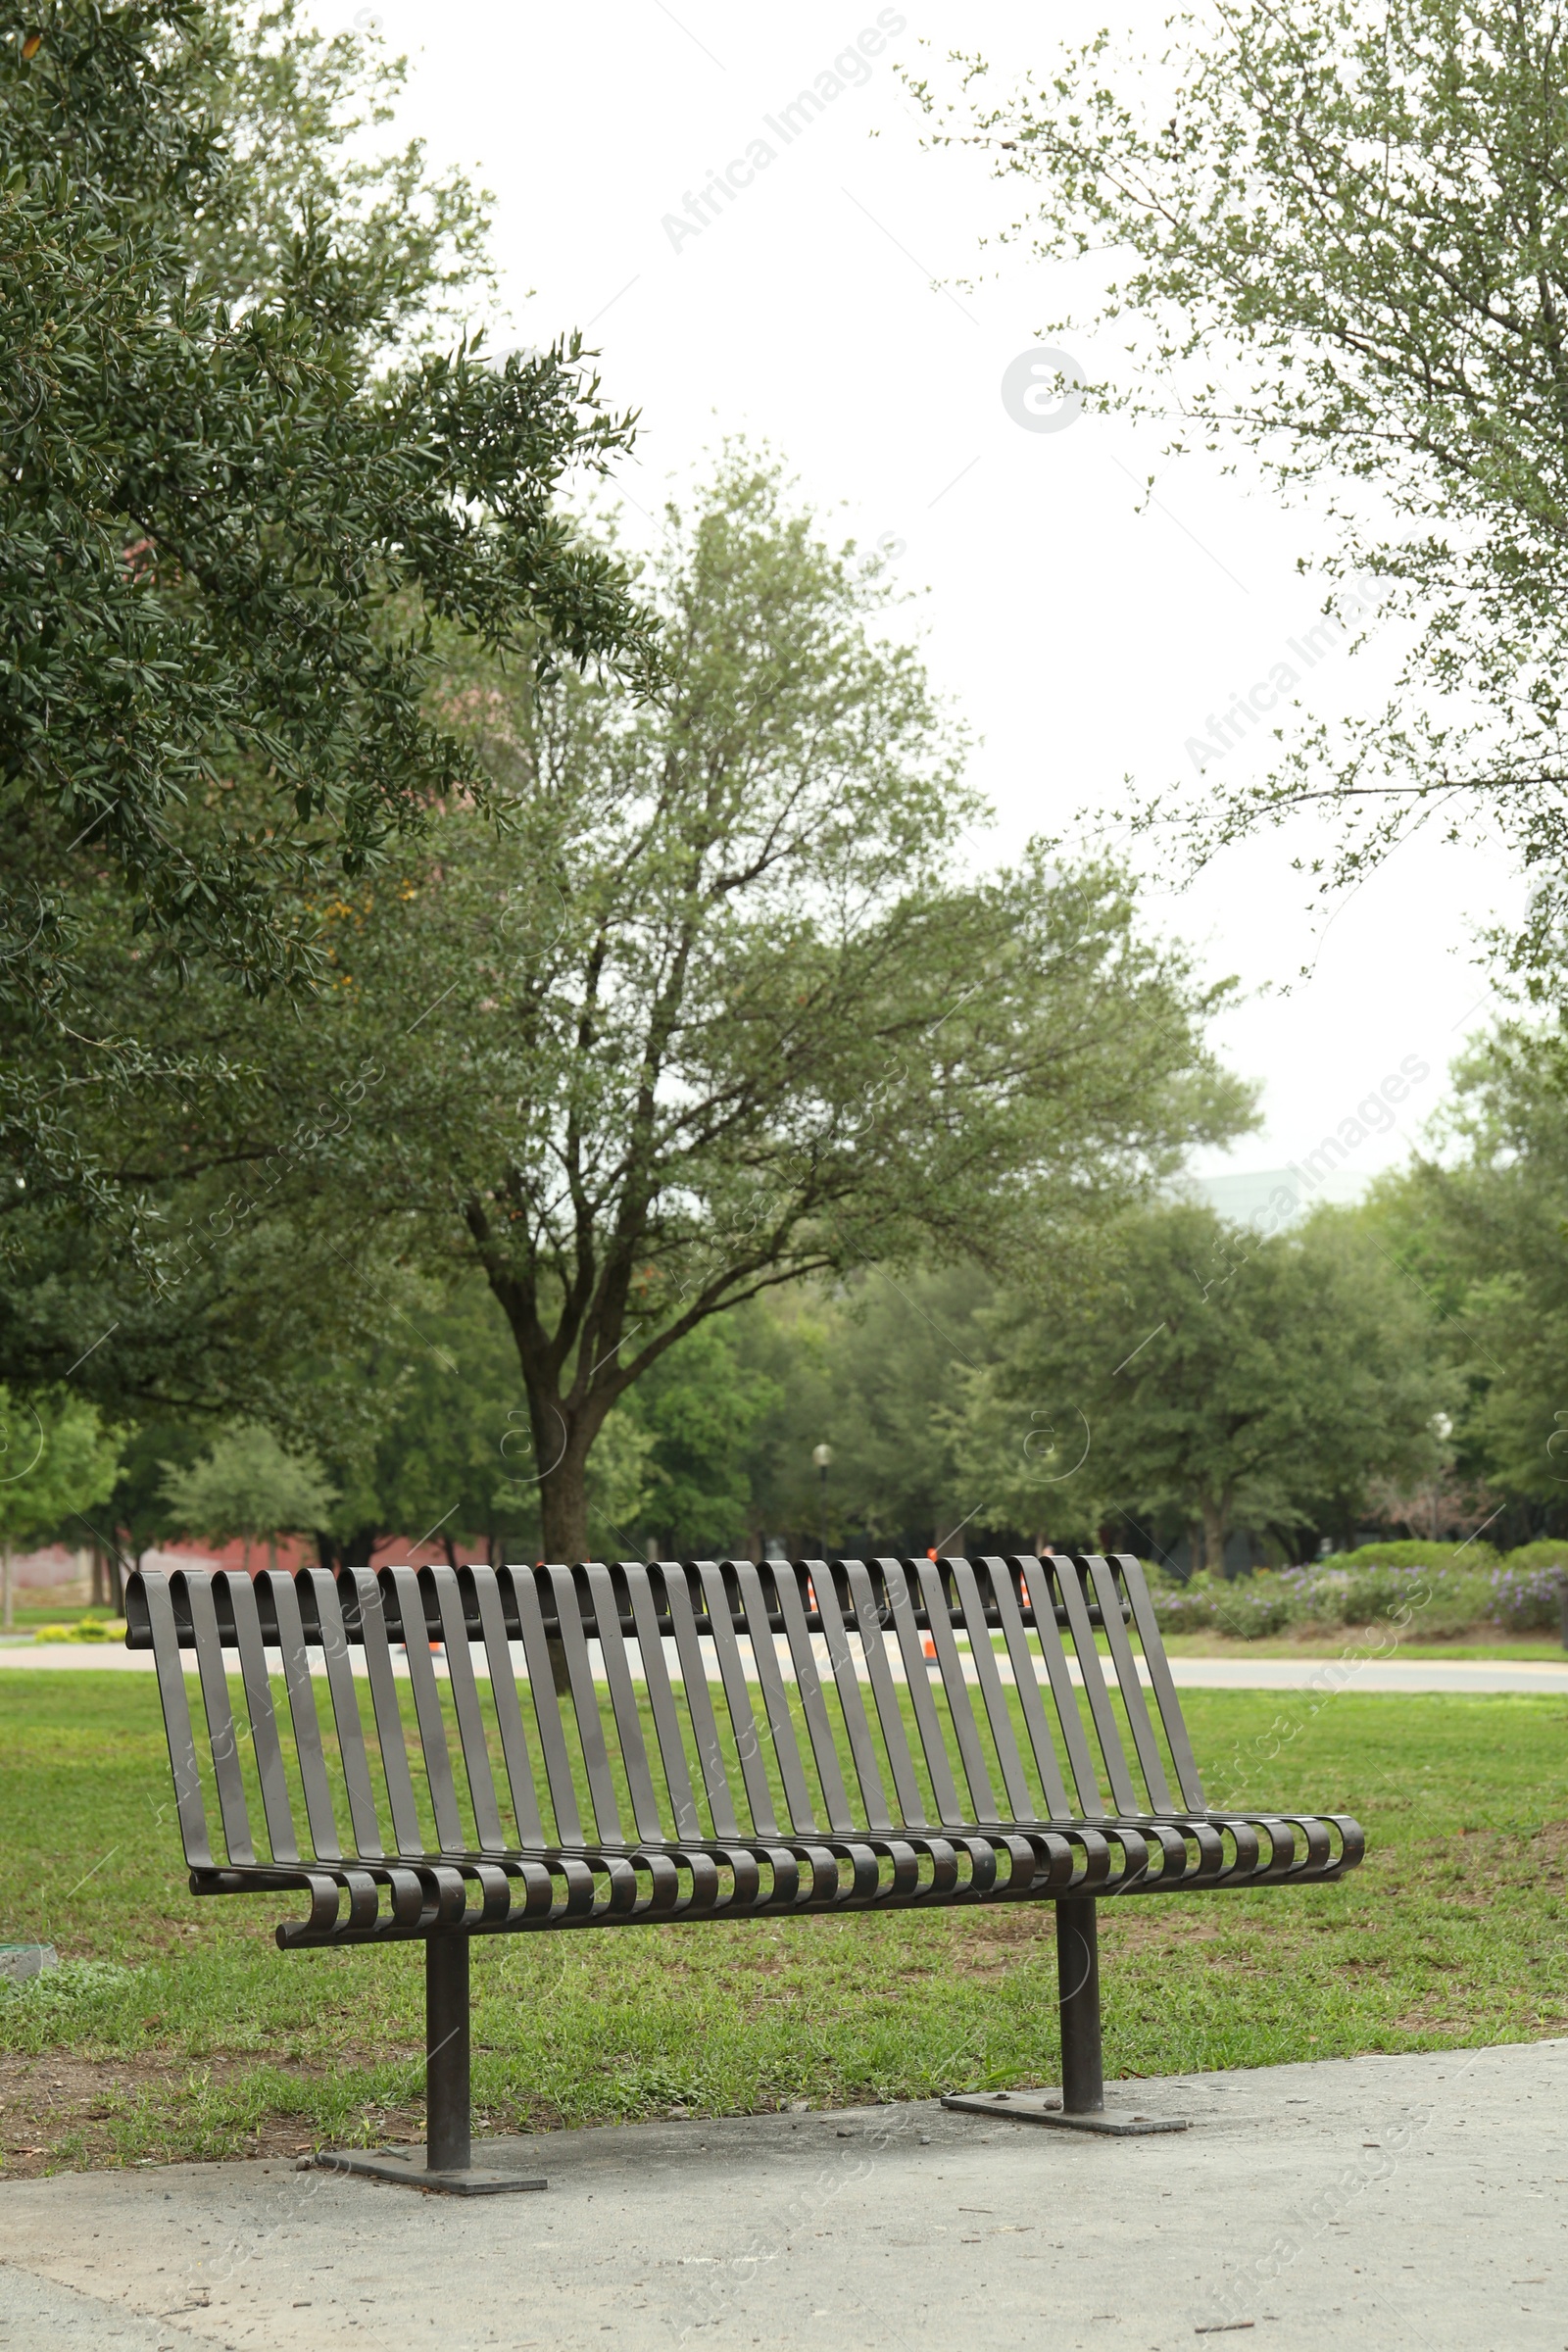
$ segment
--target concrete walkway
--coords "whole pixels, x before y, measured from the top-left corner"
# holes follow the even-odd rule
[[[1568,2040],[1520,2047],[1332,2063],[1115,2085],[1116,2102],[1192,2120],[1190,2132],[1116,2142],[949,2115],[931,2106],[642,2126],[489,2143],[485,2160],[549,2174],[546,2194],[458,2202],[270,2163],[143,2169],[0,2185],[0,2343],[24,2352],[246,2352],[566,2347],[649,2348],[716,2342],[767,2347],[1103,2348],[1160,2352],[1218,2333],[1272,2347],[1402,2352],[1556,2352],[1568,2342]]]

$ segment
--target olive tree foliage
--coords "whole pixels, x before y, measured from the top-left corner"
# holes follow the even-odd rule
[[[306,220],[327,227],[340,269],[380,297],[372,316],[376,348],[432,344],[472,316],[476,296],[493,291],[494,273],[487,249],[489,198],[458,169],[433,170],[421,139],[379,150],[370,139],[392,121],[407,78],[407,60],[390,56],[374,26],[324,34],[303,19],[297,0],[276,0],[271,6],[209,9],[190,62],[212,116],[224,127],[221,193],[211,192],[178,232],[191,264],[191,289],[236,309],[279,297],[292,281],[295,242]]]
[[[667,541],[644,582],[662,622],[669,681],[657,706],[574,676],[453,669],[445,701],[513,812],[500,840],[455,806],[399,884],[344,892],[334,926],[336,1034],[274,1030],[276,1104],[327,1075],[318,1054],[380,1065],[387,1075],[354,1129],[301,1175],[300,1200],[349,1230],[378,1218],[440,1265],[476,1265],[508,1317],[526,1395],[532,1458],[512,1457],[519,1492],[537,1490],[550,1556],[582,1556],[588,1454],[614,1404],[684,1336],[763,1290],[814,1273],[982,1248],[995,1257],[1035,1248],[1050,1221],[1124,1196],[1175,1162],[1191,1141],[1246,1123],[1246,1092],[1217,1069],[1200,1035],[1211,1001],[1177,953],[1142,941],[1124,881],[1108,868],[1061,877],[1037,844],[1010,870],[965,873],[963,833],[978,811],[960,777],[961,743],[935,704],[918,657],[890,630],[878,568],[829,544],[765,465],[732,450],[704,498],[669,513]]]
[[[534,659],[644,665],[647,632],[620,566],[563,518],[555,494],[569,471],[602,471],[628,440],[629,420],[608,416],[575,341],[494,368],[473,347],[409,349],[419,305],[469,266],[475,210],[405,153],[375,203],[359,169],[326,167],[351,74],[343,49],[301,49],[287,10],[250,24],[224,0],[57,0],[0,54],[0,789],[5,808],[0,994],[8,1024],[0,1102],[7,1208],[24,1187],[63,1190],[104,1205],[113,1180],[83,1145],[75,1105],[95,1089],[155,1081],[172,1067],[131,1031],[106,1032],[78,979],[80,903],[109,887],[149,954],[209,964],[254,989],[312,973],[322,882],[358,873],[425,823],[433,796],[484,797],[488,780],[461,735],[427,709],[436,631],[501,653],[526,640]],[[305,84],[309,110],[279,144],[270,134]]]
[[[1413,643],[1389,710],[1341,733],[1305,728],[1264,781],[1217,794],[1210,780],[1185,811],[1201,855],[1250,827],[1322,803],[1341,820],[1338,853],[1318,862],[1322,889],[1352,879],[1419,821],[1500,832],[1517,848],[1538,885],[1533,920],[1511,949],[1523,968],[1550,974],[1568,883],[1568,750],[1562,720],[1568,639],[1568,21],[1545,0],[1219,0],[1202,15],[1171,19],[1159,57],[1115,48],[1106,35],[1058,53],[1004,94],[972,55],[917,88],[947,137],[979,142],[1031,207],[1007,233],[1053,264],[1095,256],[1110,281],[1097,318],[1132,355],[1127,373],[1091,389],[1091,400],[1175,422],[1171,446],[1245,454],[1280,491],[1323,497],[1334,534],[1322,557],[1330,577],[1362,569],[1381,583],[1384,610],[1413,623]]]

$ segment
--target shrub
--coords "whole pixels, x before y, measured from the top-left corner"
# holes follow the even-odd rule
[[[1568,1581],[1563,1567],[1552,1561],[1524,1564],[1527,1554],[1553,1548],[1543,1544],[1528,1546],[1511,1555],[1492,1576],[1489,1614],[1511,1632],[1555,1631],[1561,1622],[1564,1587]]]
[[[1544,1568],[1568,1573],[1568,1539],[1543,1539],[1503,1554],[1501,1565],[1511,1571],[1528,1571]]]
[[[1200,1575],[1184,1583],[1163,1583],[1152,1589],[1152,1599],[1162,1633],[1185,1634],[1211,1629],[1214,1623],[1212,1594],[1206,1578]]]
[[[1474,1538],[1462,1543],[1434,1543],[1412,1539],[1366,1544],[1348,1552],[1328,1555],[1313,1564],[1317,1572],[1356,1571],[1363,1568],[1399,1568],[1433,1570],[1458,1563],[1466,1570],[1487,1569],[1496,1564],[1500,1556],[1493,1546]]]
[[[1461,1569],[1449,1565],[1369,1566],[1350,1577],[1347,1589],[1345,1622],[1363,1625],[1385,1620],[1429,1631],[1455,1630],[1487,1615],[1491,1585],[1483,1568]]]
[[[1263,1571],[1248,1579],[1226,1580],[1199,1574],[1184,1585],[1162,1585],[1152,1593],[1162,1631],[1169,1633],[1215,1631],[1250,1641],[1283,1631],[1293,1618],[1293,1594],[1278,1572]]]
[[[1151,1590],[1161,1628],[1167,1633],[1216,1632],[1247,1640],[1266,1638],[1298,1624],[1361,1626],[1389,1623],[1412,1638],[1441,1640],[1463,1634],[1478,1624],[1494,1622],[1513,1632],[1556,1631],[1568,1579],[1568,1541],[1555,1540],[1525,1546],[1503,1558],[1484,1544],[1377,1544],[1277,1572],[1267,1570],[1234,1582],[1199,1574],[1183,1586],[1151,1569]]]
[[[1390,1622],[1402,1632],[1436,1641],[1462,1632],[1491,1613],[1494,1592],[1486,1564],[1457,1563],[1457,1545],[1410,1545],[1410,1550],[1428,1550],[1423,1562],[1367,1562],[1366,1551],[1394,1549],[1394,1545],[1363,1545],[1361,1552],[1345,1552],[1285,1573],[1298,1595],[1297,1617],[1322,1625],[1376,1625]]]
[[[1245,1640],[1260,1639],[1283,1631],[1294,1620],[1295,1596],[1278,1572],[1262,1571],[1250,1578],[1221,1583],[1212,1594],[1215,1629]]]

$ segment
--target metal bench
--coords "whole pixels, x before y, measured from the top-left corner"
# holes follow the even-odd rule
[[[423,2159],[345,2151],[320,2162],[458,2192],[541,2184],[470,2165],[467,1951],[471,1936],[1028,1900],[1055,1902],[1061,2050],[1060,2104],[1033,2092],[954,2095],[947,2105],[1097,2132],[1181,2128],[1104,2107],[1097,1927],[1098,1898],[1332,1881],[1361,1860],[1363,1834],[1348,1817],[1208,1810],[1145,1580],[1136,1559],[1103,1557],[585,1565],[570,1567],[135,1573],[126,1584],[127,1646],[154,1651],[191,1890],[198,1895],[304,1890],[310,1913],[275,1930],[283,1949],[420,1938],[425,1943],[427,2140]],[[193,1650],[206,1732],[198,1739],[185,1675]],[[209,1831],[209,1790],[216,1798],[222,1852]]]

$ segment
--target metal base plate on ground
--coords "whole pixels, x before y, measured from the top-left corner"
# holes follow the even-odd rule
[[[1121,2111],[1063,2112],[1059,2093],[1037,2091],[951,2094],[943,2097],[941,2104],[947,2110],[1103,2135],[1125,2136],[1185,2131],[1189,2128],[1188,2118],[1167,2119]]]
[[[424,2147],[414,2147],[407,2150],[324,2150],[304,2161],[303,2167],[395,2182],[432,2193],[471,2197],[547,2189],[547,2180],[511,2171],[478,2167],[462,2171],[431,2171],[426,2168]]]

